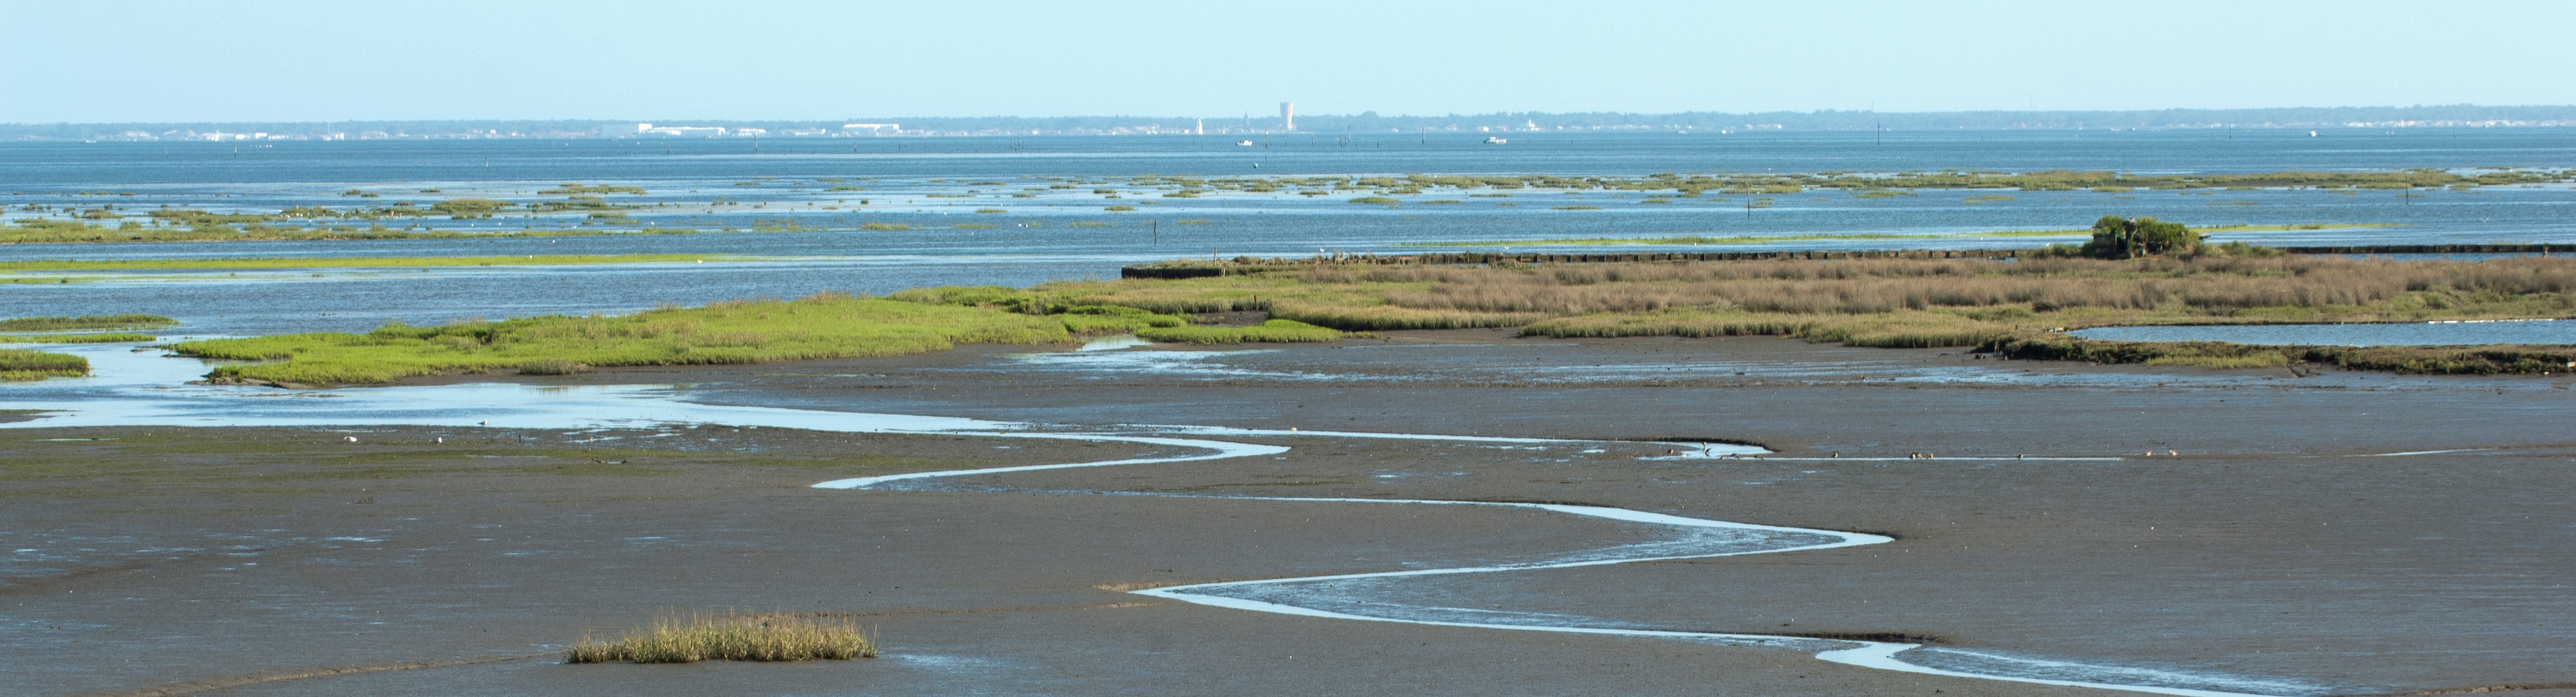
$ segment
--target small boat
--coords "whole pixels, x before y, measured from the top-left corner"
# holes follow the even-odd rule
[[[1253,141],[1247,139],[1245,140],[1240,140],[1235,144],[1238,146],[1250,146],[1255,145]]]
[[[1497,136],[1489,137],[1483,141],[1486,144],[1504,144],[1508,142],[1507,139]]]

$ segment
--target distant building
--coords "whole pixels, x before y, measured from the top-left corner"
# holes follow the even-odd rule
[[[901,131],[900,125],[893,123],[848,123],[843,126],[845,131],[867,130],[872,132],[887,131]]]
[[[1280,105],[1281,116],[1283,121],[1283,130],[1294,130],[1294,106],[1293,102],[1282,102]]]
[[[650,123],[638,123],[636,131],[637,135],[650,135],[694,137],[721,136],[726,135],[727,129],[720,127],[687,127],[683,126],[675,127],[669,126],[657,127]]]

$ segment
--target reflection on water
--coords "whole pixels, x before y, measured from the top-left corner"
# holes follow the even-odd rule
[[[0,409],[49,411],[32,421],[0,424],[0,428],[154,425],[203,426],[425,425],[461,427],[485,425],[504,428],[586,428],[683,423],[717,423],[846,432],[930,432],[1016,430],[1029,425],[973,419],[694,404],[683,400],[681,389],[642,385],[551,387],[513,384],[486,384],[361,388],[314,391],[218,385],[189,385],[209,369],[205,361],[134,352],[131,344],[50,348],[90,359],[95,377],[64,378],[0,387]]]
[[[2374,346],[2379,345],[2450,346],[2492,344],[2576,344],[2576,320],[2531,320],[2410,323],[2143,326],[2082,329],[2067,333],[2087,339],[2121,341],[2168,342],[2195,341],[2264,345]]]

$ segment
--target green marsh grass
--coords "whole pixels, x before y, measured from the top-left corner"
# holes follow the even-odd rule
[[[1153,341],[1196,344],[1249,343],[1331,342],[1343,338],[1344,332],[1286,319],[1273,319],[1256,326],[1196,326],[1141,328],[1134,331],[1138,337]]]
[[[585,636],[566,651],[566,663],[687,663],[712,660],[757,661],[844,660],[877,656],[873,641],[850,619],[779,613],[757,614],[700,611],[686,614],[665,613],[648,626],[634,629],[615,642],[601,642]]]
[[[665,308],[621,316],[539,316],[491,322],[467,321],[435,327],[388,326],[365,334],[317,333],[182,342],[171,347],[180,355],[261,362],[217,368],[208,377],[295,385],[378,384],[410,377],[454,373],[543,370],[559,361],[594,366],[745,364],[796,360],[899,355],[944,350],[960,343],[1051,343],[1071,340],[1064,323],[1055,317],[1021,314],[983,306],[938,305],[826,293],[793,300],[728,301],[690,308]]]
[[[148,342],[158,340],[154,335],[132,332],[106,332],[100,333],[18,335],[0,335],[0,343],[71,344],[126,343],[135,342]]]
[[[1058,317],[1068,331],[1077,334],[1103,334],[1129,332],[1151,328],[1183,327],[1189,324],[1189,319],[1183,316],[1155,313],[1134,308],[1104,305],[1088,305],[1068,308]]]
[[[733,255],[668,254],[628,254],[624,255],[538,255],[447,257],[291,257],[269,258],[62,260],[0,261],[0,272],[83,270],[237,270],[326,268],[403,268],[489,266],[546,266],[656,263],[686,263],[709,260],[724,261],[746,261],[760,258]]]
[[[0,332],[37,332],[155,328],[176,325],[178,321],[170,317],[146,314],[26,317],[0,320]]]
[[[88,375],[90,368],[85,358],[73,355],[16,349],[0,349],[0,380],[9,382],[41,380],[52,377],[79,377]]]

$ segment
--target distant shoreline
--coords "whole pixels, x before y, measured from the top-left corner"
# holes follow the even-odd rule
[[[1909,131],[1932,130],[2271,129],[2576,127],[2576,105],[2460,105],[2397,107],[2358,106],[2095,111],[2041,110],[1924,112],[1822,111],[1729,113],[1505,112],[1465,115],[1300,114],[1293,129],[1274,117],[1253,118],[1240,116],[876,117],[823,120],[590,119],[31,123],[0,123],[0,141],[366,139],[371,132],[384,139],[638,138],[639,124],[686,129],[690,136],[643,136],[649,138],[697,138],[698,129],[724,129],[726,137],[749,138],[947,136],[1272,134],[1293,132],[1314,134],[1521,131],[1679,130],[1702,131]]]

